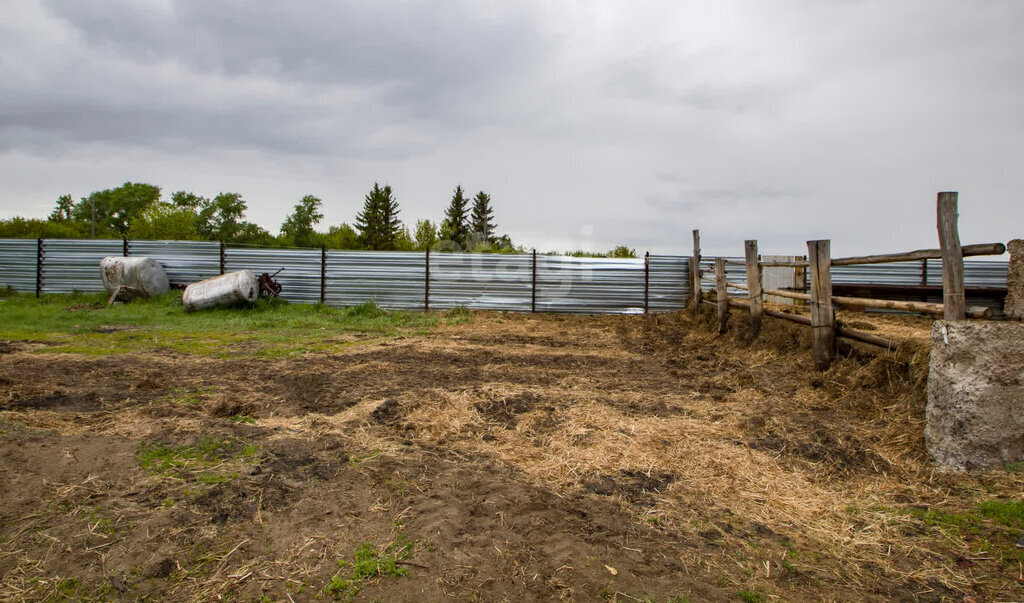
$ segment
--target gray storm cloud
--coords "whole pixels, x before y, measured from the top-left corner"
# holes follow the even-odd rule
[[[760,238],[768,252],[801,252],[804,239],[830,236],[837,251],[856,253],[933,245],[934,192],[949,188],[961,190],[964,240],[1007,240],[1024,221],[1020,172],[1024,46],[1013,25],[1024,18],[1024,5],[1014,1],[686,2],[267,2],[10,0],[0,24],[0,214],[45,214],[60,193],[79,196],[129,180],[149,180],[169,190],[239,190],[249,201],[252,218],[273,230],[296,199],[310,192],[324,197],[329,221],[351,220],[365,191],[378,179],[394,185],[406,220],[439,217],[455,183],[492,193],[501,225],[518,241],[544,249],[571,246],[606,248],[619,243],[663,252],[686,251],[689,229],[700,227],[708,241],[737,241],[734,247],[706,251],[736,254],[744,238]]]

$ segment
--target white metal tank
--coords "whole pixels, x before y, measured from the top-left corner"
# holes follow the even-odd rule
[[[186,311],[190,312],[217,307],[231,306],[255,302],[259,294],[259,284],[256,276],[250,269],[225,274],[189,285],[185,290],[182,299]]]
[[[167,275],[163,267],[153,259],[148,257],[125,257],[111,256],[103,258],[100,262],[100,270],[103,283],[107,291],[112,294],[124,287],[131,289],[133,294],[145,297],[151,297],[165,293],[169,291],[169,283]]]

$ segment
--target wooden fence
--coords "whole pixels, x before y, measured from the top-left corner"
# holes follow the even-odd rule
[[[835,354],[837,338],[842,337],[893,350],[898,342],[847,327],[836,320],[834,307],[873,308],[895,310],[937,315],[947,320],[956,320],[992,318],[993,309],[984,307],[966,307],[963,258],[970,256],[1001,255],[1007,250],[1003,243],[982,244],[961,246],[958,231],[958,192],[940,192],[937,199],[937,223],[939,248],[888,254],[841,258],[831,258],[829,240],[807,241],[808,256],[789,261],[762,261],[756,240],[745,240],[745,260],[741,262],[720,257],[704,262],[701,256],[699,230],[693,230],[694,251],[691,261],[693,311],[697,314],[702,303],[716,306],[720,334],[725,331],[731,308],[738,308],[748,311],[752,333],[757,338],[764,315],[808,326],[812,329],[812,347],[815,366],[820,370],[828,369]],[[831,266],[889,263],[940,258],[943,266],[943,303],[901,301],[832,295]],[[789,267],[808,271],[808,292],[762,288],[762,270],[771,267]],[[799,300],[809,305],[810,317],[764,308],[764,295]],[[746,285],[726,282],[726,264],[743,265],[746,270]],[[709,275],[713,269],[716,301],[704,300],[702,283]],[[747,292],[743,299],[728,296],[729,287]]]

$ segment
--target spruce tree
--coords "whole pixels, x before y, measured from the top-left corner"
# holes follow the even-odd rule
[[[363,209],[356,217],[355,227],[359,232],[359,240],[365,248],[376,250],[391,250],[395,249],[396,240],[401,230],[401,224],[398,218],[399,208],[396,200],[389,185],[382,187],[375,183],[373,189],[365,196]]]
[[[448,239],[458,244],[461,249],[466,249],[470,236],[467,212],[467,206],[468,200],[464,197],[464,193],[461,185],[456,187],[450,204],[445,213],[445,219],[443,223],[443,231],[447,234]]]
[[[488,245],[493,242],[496,225],[493,220],[493,210],[490,203],[490,196],[481,190],[474,198],[470,222],[473,235],[481,242]]]

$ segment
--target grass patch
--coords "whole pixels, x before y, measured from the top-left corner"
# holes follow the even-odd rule
[[[261,299],[248,307],[211,310],[188,314],[184,311],[179,290],[165,295],[128,304],[106,305],[107,294],[50,294],[37,298],[25,295],[13,295],[4,301],[5,322],[0,327],[0,338],[16,340],[32,339],[55,343],[44,350],[95,355],[126,353],[143,350],[169,350],[186,354],[226,357],[241,355],[272,357],[292,356],[310,352],[329,351],[351,345],[351,341],[331,340],[333,335],[351,332],[387,337],[408,333],[423,333],[441,323],[441,318],[420,313],[385,311],[371,301],[356,306],[341,308],[308,304],[292,304],[280,299]]]
[[[255,424],[256,420],[252,417],[247,415],[233,415],[228,419],[236,423],[249,424]]]
[[[229,470],[223,466],[233,462],[241,462],[252,463],[257,461],[261,453],[257,446],[238,439],[221,440],[210,437],[205,437],[195,444],[180,446],[168,446],[162,443],[141,442],[136,449],[136,458],[142,469],[152,474],[187,478],[191,477],[201,483],[209,485],[228,482],[238,476],[238,472]]]
[[[471,311],[464,306],[456,306],[447,312],[446,317],[446,324],[451,325],[458,325],[467,322],[471,319]]]
[[[1017,539],[1024,526],[1024,500],[996,500],[981,501],[975,508],[962,511],[949,511],[938,509],[923,509],[917,508],[909,510],[909,514],[919,519],[927,526],[936,528],[959,540],[971,543],[973,549],[988,553],[997,553],[1004,563],[1016,567],[1024,560],[1024,550],[1016,546]]]
[[[351,601],[361,589],[362,583],[367,580],[377,578],[408,576],[409,570],[399,566],[399,562],[412,557],[413,543],[407,540],[402,534],[398,534],[395,541],[382,549],[378,549],[372,542],[366,541],[356,549],[352,563],[339,559],[338,564],[341,569],[350,568],[346,577],[339,571],[323,589],[323,593],[337,599]]]
[[[980,514],[984,517],[993,520],[996,524],[1018,529],[1024,528],[1024,500],[1010,501],[991,500],[981,503],[978,508]]]
[[[197,405],[204,401],[205,397],[209,394],[216,392],[218,387],[209,387],[187,388],[174,388],[164,397],[164,401],[187,405]]]

